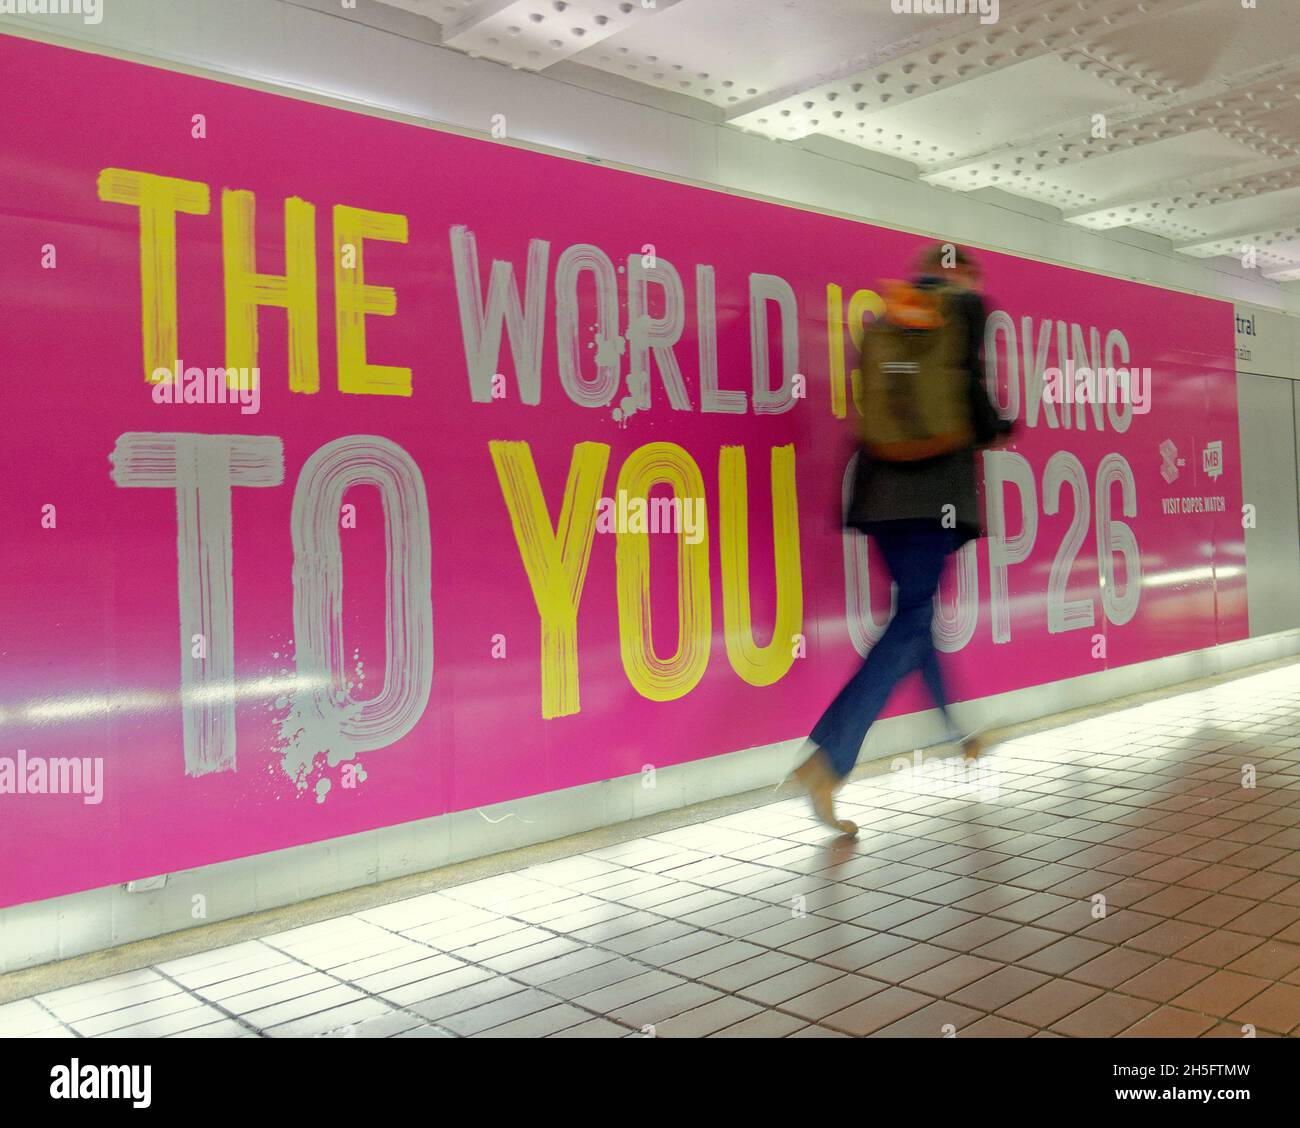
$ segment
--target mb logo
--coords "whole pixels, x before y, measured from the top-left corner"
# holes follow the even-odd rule
[[[1223,472],[1223,446],[1222,441],[1214,441],[1207,444],[1203,451],[1203,470],[1211,479],[1217,479]]]

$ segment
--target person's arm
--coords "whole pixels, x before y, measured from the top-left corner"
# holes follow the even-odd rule
[[[982,360],[983,345],[987,313],[981,294],[971,290],[965,290],[961,296],[962,310],[966,324],[966,368],[982,379],[984,370]]]
[[[982,296],[972,291],[965,291],[962,296],[962,311],[966,322],[967,336],[965,353],[967,371],[970,378],[969,392],[972,420],[978,446],[988,445],[1010,434],[1013,428],[1013,422],[1002,419],[987,393],[983,355],[984,334],[987,315]]]

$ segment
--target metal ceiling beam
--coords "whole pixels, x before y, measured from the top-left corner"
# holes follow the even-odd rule
[[[1300,156],[1286,161],[1263,159],[1240,164],[1232,164],[1205,172],[1164,180],[1102,200],[1097,205],[1064,213],[1065,220],[1093,230],[1103,230],[1125,226],[1138,209],[1162,204],[1190,210],[1300,187]]]
[[[481,0],[443,28],[443,44],[475,56],[482,56],[521,69],[538,71],[571,57],[674,6],[681,0],[654,0],[650,7],[637,0],[551,0],[547,4],[534,0]]]
[[[953,34],[950,24],[936,23],[930,30],[856,57],[831,72],[811,76],[741,104],[728,111],[727,121],[780,139],[797,139],[813,133],[847,131],[870,115],[1043,55],[1070,49],[1082,41],[1141,22],[1151,16],[1171,13],[1206,2],[1202,0],[1045,0],[1028,0],[1012,7],[1011,0],[1004,0],[999,23],[985,27],[977,25]]]
[[[1175,250],[1190,257],[1205,258],[1223,255],[1239,255],[1244,247],[1253,247],[1260,255],[1269,254],[1286,261],[1293,261],[1294,255],[1278,256],[1276,252],[1266,251],[1268,247],[1279,242],[1293,242],[1300,238],[1300,224],[1281,227],[1253,226],[1207,240],[1176,245]]]
[[[1041,172],[1106,154],[1132,149],[1203,129],[1230,130],[1236,122],[1267,115],[1280,105],[1300,97],[1293,88],[1300,80],[1300,64],[1272,64],[1226,77],[1220,76],[1177,93],[1105,111],[1107,137],[1093,138],[1091,113],[1053,126],[1032,137],[995,146],[983,152],[935,166],[924,173],[924,180],[963,191],[988,186],[995,167],[1021,157],[1021,162]],[[1288,142],[1257,129],[1255,134],[1233,138],[1258,150],[1266,143],[1273,149],[1260,155],[1276,156],[1276,148]]]

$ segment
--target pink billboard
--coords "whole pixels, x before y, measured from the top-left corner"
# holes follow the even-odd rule
[[[0,127],[0,362],[6,395],[0,568],[0,907],[683,763],[804,735],[884,626],[891,597],[878,560],[838,526],[855,409],[853,362],[881,280],[904,275],[921,239],[897,231],[3,36],[0,63],[14,105],[49,106],[48,90],[79,92],[56,112],[5,115]],[[959,700],[985,696],[1230,641],[1247,635],[1240,460],[1229,304],[989,252],[987,376],[1002,409],[1022,422],[1014,444],[983,456],[989,537],[963,551],[940,590],[935,629]],[[1061,392],[1055,374],[1117,369],[1143,375],[1129,399]],[[893,712],[924,707],[919,686],[907,686]]]

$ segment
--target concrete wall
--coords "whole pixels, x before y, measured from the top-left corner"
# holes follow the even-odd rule
[[[1041,259],[1274,309],[1300,312],[1300,298],[1227,261],[1206,262],[1175,255],[1167,242],[1133,232],[1092,233],[1061,224],[1053,211],[995,192],[960,195],[921,184],[906,165],[821,139],[779,144],[722,126],[707,108],[562,65],[539,77],[443,50],[432,42],[432,25],[405,12],[371,6],[370,15],[382,28],[358,25],[336,0],[107,0],[102,24],[86,25],[74,17],[0,18],[26,34],[266,85],[486,134],[493,114],[505,113],[510,137],[630,167]],[[0,970],[11,970],[329,893],[774,783],[790,767],[796,748],[784,743],[658,771],[654,790],[632,776],[522,800],[483,812],[462,812],[170,875],[165,888],[146,893],[113,886],[0,911]],[[1249,539],[1251,640],[967,703],[964,718],[972,725],[1028,719],[1300,651],[1300,630],[1273,633],[1297,620],[1295,451],[1300,405],[1292,382],[1244,376],[1241,394],[1247,500],[1260,498],[1269,516]],[[933,715],[892,718],[873,729],[865,758],[891,755],[937,738]],[[75,92],[61,92],[62,104],[75,111]]]

